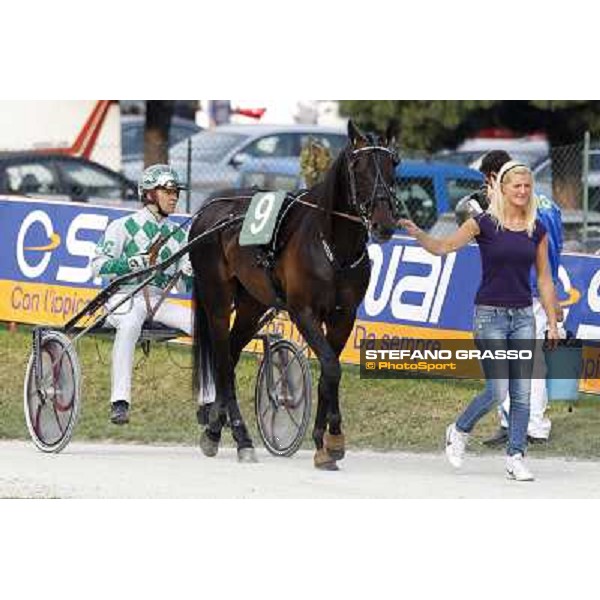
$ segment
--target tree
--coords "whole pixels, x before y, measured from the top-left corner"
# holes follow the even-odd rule
[[[146,117],[144,135],[144,167],[157,163],[168,163],[169,158],[168,151],[169,150],[168,143],[170,125],[175,106],[175,101],[169,100],[157,100],[155,101],[146,101]]]
[[[389,123],[395,125],[403,149],[430,153],[443,148],[454,148],[467,138],[486,128],[495,127],[507,128],[520,135],[542,132],[546,134],[551,150],[553,177],[553,194],[564,206],[574,206],[581,195],[581,148],[572,147],[566,150],[566,145],[581,144],[585,130],[589,130],[592,136],[600,136],[600,101],[562,101],[548,100],[526,101],[439,101],[341,101],[339,112],[354,119],[364,128],[384,131]]]
[[[521,135],[537,132],[545,132],[552,147],[580,142],[585,130],[589,130],[593,136],[600,135],[600,101],[439,101],[412,101],[340,101],[340,113],[356,120],[360,127],[384,131],[390,122],[396,126],[404,147],[416,150],[432,152],[443,148],[454,147],[481,129],[493,127],[505,127]]]

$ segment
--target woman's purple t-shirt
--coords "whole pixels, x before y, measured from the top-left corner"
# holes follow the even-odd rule
[[[496,221],[487,212],[474,217],[481,231],[475,238],[479,246],[482,266],[482,280],[475,300],[475,304],[514,308],[522,308],[532,305],[532,297],[530,283],[530,272],[535,260],[537,247],[546,232],[544,225],[537,218],[533,234],[530,238],[527,231],[513,231],[499,228]]]

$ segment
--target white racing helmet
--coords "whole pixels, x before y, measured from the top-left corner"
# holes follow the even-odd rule
[[[144,192],[150,190],[160,187],[171,189],[183,190],[187,189],[186,184],[181,181],[176,171],[171,166],[164,164],[156,164],[150,166],[145,169],[138,183],[138,194],[141,201],[144,202]]]

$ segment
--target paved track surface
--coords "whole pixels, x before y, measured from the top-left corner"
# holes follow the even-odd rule
[[[262,449],[258,450],[259,464],[238,464],[234,449],[223,448],[215,459],[207,459],[195,447],[80,443],[73,443],[59,455],[42,454],[26,441],[1,441],[0,446],[0,498],[338,498],[600,498],[600,466],[598,462],[557,459],[528,459],[537,480],[531,483],[519,483],[505,479],[503,458],[500,454],[493,456],[468,456],[462,469],[456,472],[447,464],[443,455],[398,453],[348,452],[339,472],[319,472],[312,467],[312,451],[301,451],[290,459],[274,458]]]

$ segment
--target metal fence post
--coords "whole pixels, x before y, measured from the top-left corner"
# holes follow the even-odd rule
[[[191,163],[192,147],[191,138],[187,138],[187,180],[186,203],[186,212],[189,213],[191,212]]]
[[[586,131],[584,135],[583,153],[582,160],[583,158],[582,179],[582,188],[583,194],[582,199],[583,221],[583,243],[586,253],[588,249],[588,221],[589,199],[588,177],[589,169],[590,137],[589,131]]]

